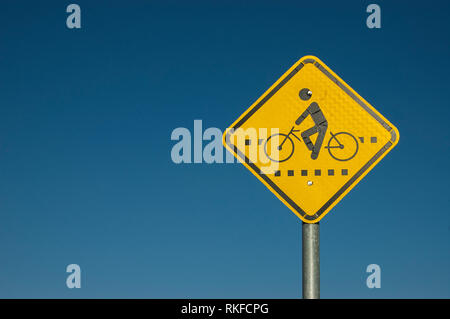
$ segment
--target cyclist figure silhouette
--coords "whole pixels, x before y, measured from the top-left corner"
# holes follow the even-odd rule
[[[301,136],[308,149],[312,152],[310,158],[314,160],[317,159],[325,136],[328,127],[328,123],[322,111],[319,106],[316,102],[312,102],[307,108],[294,123],[299,126],[309,115],[312,119],[315,125],[301,133]],[[306,101],[310,99],[312,95],[312,93],[308,88],[304,88],[299,92],[299,96],[302,100]],[[313,144],[309,136],[316,134],[314,133],[319,133],[314,144]]]

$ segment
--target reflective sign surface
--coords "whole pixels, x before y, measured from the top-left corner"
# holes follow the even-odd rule
[[[305,56],[293,66],[243,114],[233,123],[224,135],[224,145],[256,176],[303,221],[310,223],[318,222],[335,205],[398,143],[399,133],[395,127],[321,61],[317,57]]]

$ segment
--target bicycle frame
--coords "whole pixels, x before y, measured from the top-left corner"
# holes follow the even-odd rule
[[[344,147],[344,145],[340,143],[341,142],[337,139],[336,135],[338,134],[334,134],[330,131],[331,136],[332,136],[329,141],[328,144],[329,144],[332,139],[333,139],[340,145],[336,146],[330,146],[328,145],[324,147],[325,149],[329,149],[336,148],[343,149]]]
[[[300,130],[296,129],[298,130],[293,129],[296,127],[294,125],[286,136],[282,143],[279,145],[282,146],[286,140],[290,135],[294,136],[297,140],[301,142],[302,141],[298,136],[293,133],[296,132],[300,132]]]

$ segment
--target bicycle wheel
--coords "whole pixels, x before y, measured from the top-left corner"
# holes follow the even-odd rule
[[[286,161],[293,155],[294,149],[294,143],[292,139],[286,134],[281,133],[275,134],[270,136],[266,141],[264,147],[264,151],[266,155],[271,161],[276,162],[282,162]],[[268,150],[270,150],[270,154],[269,156]],[[283,142],[283,144],[280,148],[280,146]],[[275,143],[275,145],[272,144]]]
[[[330,156],[336,160],[341,161],[346,161],[350,160],[355,157],[359,149],[359,145],[357,139],[351,134],[347,132],[340,132],[333,135],[328,142],[327,148]]]

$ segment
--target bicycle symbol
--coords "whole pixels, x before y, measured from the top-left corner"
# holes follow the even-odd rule
[[[314,122],[314,126],[306,130],[301,133],[302,140],[294,133],[301,131],[292,127],[288,134],[278,133],[270,136],[266,141],[264,147],[264,152],[269,159],[275,162],[283,162],[288,160],[294,153],[294,142],[292,137],[296,138],[299,142],[303,141],[311,153],[311,159],[315,160],[318,158],[328,127],[328,122],[318,103],[313,101],[300,116],[295,121],[295,125],[300,125],[309,115]],[[326,148],[333,159],[340,161],[347,161],[351,159],[357,154],[359,146],[356,138],[351,134],[347,132],[339,132],[334,134],[330,131],[331,137],[328,141]],[[307,101],[314,95],[308,88],[304,88],[299,91],[300,100]],[[273,150],[277,150],[279,154],[278,158],[274,158],[269,155],[267,149]],[[317,133],[317,138],[313,144],[310,137]],[[279,145],[270,145],[273,139]],[[274,139],[277,135],[278,139]]]
[[[288,133],[289,134],[279,133],[271,135],[266,141],[264,147],[264,151],[266,155],[271,161],[278,162],[284,162],[291,158],[295,149],[293,137],[299,141],[303,141],[294,133],[301,131],[295,129],[294,125]],[[330,132],[331,136],[327,144],[324,148],[327,149],[332,158],[338,161],[348,161],[355,157],[359,148],[358,140],[351,134],[347,132],[339,132],[335,134]],[[268,149],[271,150],[277,149],[278,153],[278,159],[271,157],[268,153]],[[310,143],[306,143],[306,138],[302,132],[302,138],[310,151],[314,147]],[[277,140],[276,143],[275,148],[271,145],[271,140]],[[275,139],[276,135],[280,138]]]

